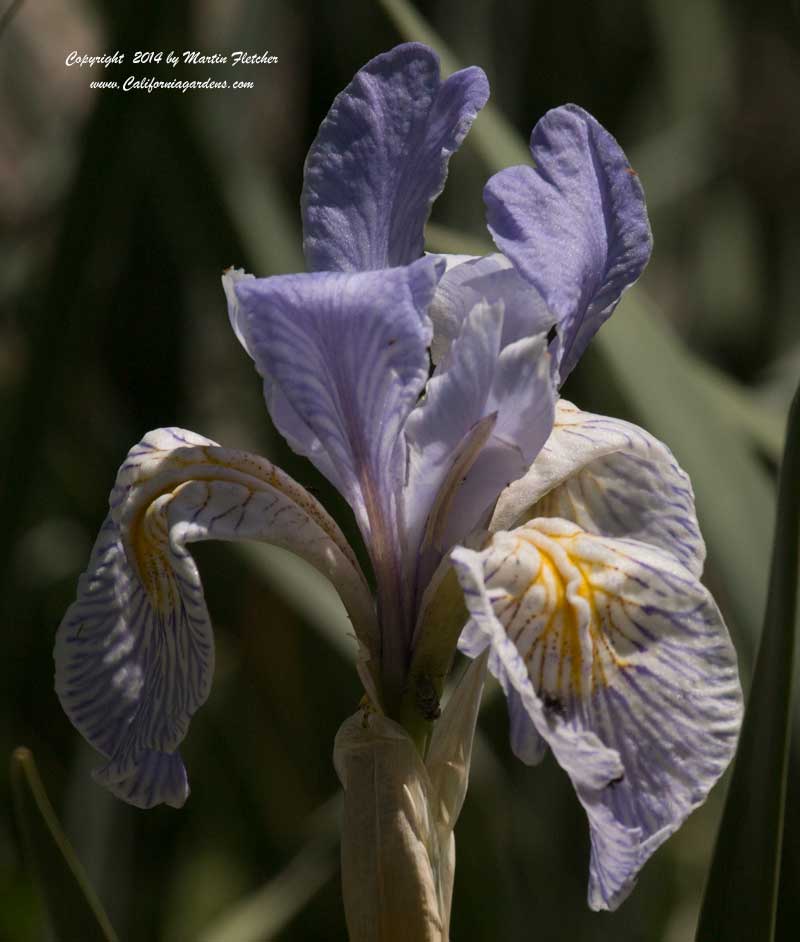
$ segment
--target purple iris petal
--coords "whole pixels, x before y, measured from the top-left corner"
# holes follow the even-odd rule
[[[142,577],[143,562],[131,564],[129,526],[131,487],[141,465],[149,463],[151,474],[165,448],[215,447],[213,441],[182,429],[163,429],[149,434],[127,454],[110,497],[110,511],[97,537],[86,572],[80,577],[77,598],[65,615],[57,633],[54,655],[56,667],[55,687],[63,707],[77,729],[108,761],[93,773],[96,780],[119,797],[139,807],[148,808],[162,802],[180,808],[189,794],[186,772],[177,749],[186,734],[191,716],[208,697],[214,669],[214,642],[194,564],[182,546],[167,542],[156,558],[169,561],[175,571],[164,572],[153,562]],[[181,599],[168,610],[159,611],[153,597]],[[152,591],[148,591],[142,578],[148,579]],[[151,547],[141,538],[138,544]],[[132,513],[141,522],[142,514]]]
[[[436,53],[420,43],[402,44],[370,61],[337,96],[307,156],[301,205],[303,215],[304,247],[308,268],[317,271],[360,271],[405,265],[419,258],[423,252],[423,230],[433,202],[443,189],[449,158],[459,146],[489,95],[487,78],[478,67],[461,70],[442,83]]]
[[[506,304],[500,291],[486,291],[495,300],[491,303],[470,287],[473,305],[462,326],[461,331],[427,385],[425,398],[410,415],[406,427],[409,455],[408,479],[405,494],[405,516],[408,554],[415,563],[419,588],[423,589],[444,552],[478,525],[502,490],[525,473],[552,429],[555,394],[551,383],[546,341],[535,304],[529,316],[527,329],[521,329],[522,311]],[[514,273],[508,270],[494,273],[501,278]]]
[[[439,283],[429,312],[433,323],[434,333],[431,351],[433,361],[437,364],[443,359],[458,336],[470,312],[479,302],[495,303],[502,300],[504,308],[502,343],[503,348],[521,338],[547,332],[556,322],[556,317],[548,310],[540,297],[517,272],[510,261],[498,252],[484,257],[442,256],[448,264],[447,271]]]
[[[443,265],[432,258],[424,258],[406,268],[360,273],[315,273],[239,281],[235,289],[246,318],[248,342],[259,371],[280,390],[282,407],[292,410],[293,421],[306,429],[304,438],[294,435],[294,443],[315,462],[321,452],[328,461],[322,468],[353,508],[366,534],[370,531],[371,513],[387,507],[403,470],[401,427],[426,384],[431,327],[426,313]]]
[[[66,714],[86,739],[108,762],[94,773],[97,781],[131,804],[146,808],[163,802],[175,807],[183,806],[189,791],[185,770],[177,748],[187,729],[190,716],[208,696],[214,664],[213,636],[196,623],[188,608],[174,612],[171,621],[159,625],[146,593],[126,557],[119,528],[109,514],[100,531],[86,572],[80,579],[77,598],[64,617],[56,639],[56,689]],[[176,649],[187,652],[186,665],[179,665]]]
[[[512,261],[522,276],[534,286],[558,319],[561,344],[560,376],[562,383],[576,364],[594,334],[613,311],[624,290],[637,280],[649,259],[652,241],[641,183],[615,139],[589,114],[574,104],[549,111],[534,127],[530,144],[535,167],[517,166],[500,172],[491,178],[484,189],[488,226],[498,248]]]
[[[400,494],[406,463],[403,427],[428,378],[428,352],[432,331],[426,312],[445,263],[427,256],[406,267],[361,273],[316,273],[238,282],[236,292],[245,315],[249,348],[271,394],[267,401],[278,424],[290,417],[290,444],[315,462],[351,504],[365,537],[375,570],[383,640],[382,673],[391,672],[397,692],[402,684],[412,624],[410,586],[403,581]]]

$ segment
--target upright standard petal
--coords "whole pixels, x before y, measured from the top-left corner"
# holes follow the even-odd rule
[[[572,370],[594,334],[613,311],[624,290],[637,280],[649,258],[652,242],[642,186],[615,139],[589,114],[574,104],[549,111],[534,127],[530,144],[535,166],[507,168],[491,178],[484,191],[488,226],[498,248],[513,262],[520,274],[536,288],[546,304],[557,316],[560,339],[560,375],[562,382]]]
[[[80,579],[77,598],[60,624],[55,643],[56,691],[75,728],[108,760],[95,774],[96,779],[120,797],[142,808],[164,802],[178,808],[189,794],[185,770],[177,750],[188,729],[190,718],[208,696],[213,672],[213,637],[198,572],[185,544],[203,539],[260,539],[297,552],[329,578],[339,590],[363,646],[376,658],[378,642],[371,596],[354,556],[335,523],[311,496],[273,465],[255,455],[222,449],[207,439],[182,429],[162,429],[150,433],[126,456],[110,499],[110,511],[94,547],[87,572]],[[367,670],[363,668],[368,689],[375,689]]]
[[[491,645],[489,668],[511,695],[512,725],[530,725],[547,743],[571,778],[589,818],[592,842],[589,902],[594,909],[615,909],[632,888],[639,869],[656,848],[701,804],[732,758],[741,721],[742,706],[735,654],[723,621],[707,589],[670,554],[637,541],[600,537],[562,519],[536,519],[513,531],[498,533],[481,553],[459,548],[453,554],[471,617],[459,646],[472,656]]]
[[[423,254],[424,229],[432,204],[444,187],[449,159],[458,148],[489,94],[488,82],[480,68],[466,68],[441,82],[438,57],[423,44],[408,42],[376,57],[360,70],[348,86],[337,96],[308,153],[301,201],[306,261],[311,271],[359,271],[406,265]]]
[[[528,472],[500,495],[490,526],[491,531],[510,530],[535,517],[559,517],[573,521],[586,531],[602,536],[633,538],[670,552],[698,578],[704,569],[705,547],[697,521],[691,482],[666,446],[644,430],[624,420],[583,412],[562,398],[557,403],[553,431]]]

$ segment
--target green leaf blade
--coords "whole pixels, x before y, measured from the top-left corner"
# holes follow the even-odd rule
[[[57,818],[38,773],[32,754],[29,749],[21,747],[14,750],[11,759],[11,777],[15,811],[22,835],[29,864],[37,880],[51,925],[53,936],[59,942],[78,940],[82,942],[120,942],[105,911]]]
[[[731,942],[742,939],[756,939],[771,942],[775,936],[787,780],[798,607],[798,578],[800,563],[800,393],[798,389],[789,416],[785,453],[780,475],[777,518],[768,599],[761,641],[737,757],[713,858],[696,937],[697,942]]]

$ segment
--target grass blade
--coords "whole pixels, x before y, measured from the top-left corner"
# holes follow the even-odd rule
[[[57,818],[38,773],[32,754],[27,748],[20,747],[13,752],[11,760],[11,775],[15,809],[30,866],[38,880],[55,940],[90,942],[118,942],[118,938],[76,855]]]
[[[338,793],[315,812],[310,825],[311,836],[305,845],[281,872],[253,894],[222,915],[199,935],[198,942],[266,942],[279,936],[285,928],[316,894],[336,873],[339,867],[339,834],[342,809],[342,795]]]
[[[780,474],[778,506],[768,598],[764,626],[738,753],[718,837],[696,937],[697,942],[733,942],[742,939],[774,940],[787,781],[795,643],[798,609],[798,579],[800,563],[800,388],[790,410],[784,458]]]

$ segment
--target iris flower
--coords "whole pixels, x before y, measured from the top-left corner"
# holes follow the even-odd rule
[[[262,378],[268,412],[279,432],[335,485],[351,506],[371,559],[374,593],[337,524],[304,488],[262,457],[228,449],[185,429],[151,431],[127,454],[111,494],[109,510],[74,601],[57,632],[56,690],[73,724],[105,759],[94,778],[134,806],[183,805],[189,786],[178,748],[211,686],[215,648],[202,587],[187,545],[200,539],[263,540],[289,549],[315,565],[337,587],[352,622],[366,701],[337,738],[336,763],[347,794],[371,794],[384,747],[390,751],[387,822],[402,805],[413,839],[397,838],[397,854],[417,842],[438,875],[430,890],[446,927],[453,862],[452,827],[463,799],[475,716],[486,664],[508,697],[512,749],[524,762],[537,763],[549,748],[568,776],[588,816],[591,838],[589,904],[614,909],[627,894],[645,860],[705,798],[733,756],[742,712],[735,653],[719,611],[700,579],[705,555],[689,481],[665,445],[632,424],[582,412],[557,392],[593,336],[649,260],[651,237],[641,185],[616,141],[587,113],[573,104],[548,112],[532,130],[532,164],[493,175],[484,190],[488,227],[499,252],[482,258],[424,255],[424,224],[446,180],[448,162],[489,95],[483,71],[471,67],[441,81],[437,57],[426,46],[405,43],[369,62],[337,97],[308,154],[301,202],[308,273],[259,278],[229,269],[223,278],[231,325]],[[443,683],[457,646],[475,661],[440,716]],[[345,843],[345,872],[369,874],[375,860]],[[345,804],[345,824],[366,828],[358,803]],[[395,774],[399,749],[418,789]]]

